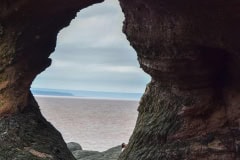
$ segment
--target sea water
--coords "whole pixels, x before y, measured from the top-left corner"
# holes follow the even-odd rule
[[[89,99],[65,97],[55,97],[37,96],[36,99],[45,118],[50,122],[61,132],[63,137],[66,142],[75,142],[80,143],[84,150],[92,150],[103,151],[115,146],[120,145],[124,142],[127,143],[133,131],[136,122],[138,111],[137,113],[138,101],[129,100],[97,99]]]

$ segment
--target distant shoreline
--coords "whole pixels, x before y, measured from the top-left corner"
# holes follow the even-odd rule
[[[34,97],[39,98],[51,98],[62,99],[60,98],[67,99],[79,99],[94,100],[102,100],[117,101],[140,101],[140,98],[139,100],[137,99],[131,99],[117,98],[101,97],[88,97],[72,96],[62,96],[46,95],[34,95]]]
[[[45,97],[63,98],[84,99],[95,99],[100,100],[98,99],[109,100],[122,100],[139,101],[141,98],[142,94],[140,93],[130,93],[112,92],[98,91],[94,91],[76,90],[66,90],[48,89],[40,89],[32,88],[31,90],[34,96]]]

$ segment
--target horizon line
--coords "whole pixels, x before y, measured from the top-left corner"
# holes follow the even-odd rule
[[[34,89],[39,90],[43,89],[44,90],[53,90],[57,91],[55,90],[62,91],[83,91],[94,92],[98,92],[113,93],[124,93],[129,94],[127,93],[132,94],[143,94],[144,92],[143,93],[139,92],[130,92],[116,91],[105,91],[91,90],[77,89],[63,89],[57,88],[59,89],[55,88],[45,88],[31,87],[30,90]]]

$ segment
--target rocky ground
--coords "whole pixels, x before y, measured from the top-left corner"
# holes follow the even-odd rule
[[[74,156],[69,151],[60,133],[48,122],[44,118],[41,114],[36,102],[32,101],[30,105],[26,107],[21,113],[15,114],[11,116],[1,117],[0,120],[0,160],[75,160]]]
[[[81,146],[79,144],[72,142],[71,142],[67,144],[67,145],[69,149],[77,160],[117,160],[121,152],[121,147],[120,145],[112,148],[106,151],[102,152],[95,151],[83,150]]]

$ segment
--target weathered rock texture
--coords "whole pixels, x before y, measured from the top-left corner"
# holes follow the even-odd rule
[[[199,1],[185,0],[181,1],[177,0],[120,0],[126,19],[124,25],[124,30],[128,39],[137,52],[141,67],[153,77],[142,98],[139,108],[139,115],[135,129],[127,148],[120,156],[120,160],[179,160],[183,159],[196,160],[232,160],[239,159],[240,143],[239,119],[240,115],[240,88],[239,81],[240,55],[239,38],[240,18],[239,13],[240,3],[236,0],[229,1],[225,0],[203,0]],[[14,119],[13,115],[26,114],[24,110],[30,107],[28,95],[30,85],[34,77],[50,65],[49,54],[54,50],[57,34],[62,27],[67,26],[78,10],[101,0],[75,0],[65,1],[61,0],[43,1],[18,0],[14,1],[8,0],[0,0],[0,111],[2,117],[8,115],[8,120]]]
[[[140,103],[139,109],[139,114],[136,126],[127,148],[120,157],[120,160],[179,160],[183,159],[194,160],[234,160],[240,158],[239,152],[240,140],[239,120],[240,116],[239,71],[240,66],[239,61],[240,56],[239,52],[240,22],[240,18],[237,12],[240,6],[239,2],[234,0],[230,2],[225,0],[199,1],[184,0],[182,1],[173,0],[149,1],[141,0],[135,1],[121,0],[121,5],[126,16],[124,31],[132,45],[137,52],[139,61],[143,69],[152,76],[152,81],[148,85]]]
[[[68,149],[60,134],[43,118],[37,107],[30,104],[34,99],[29,93],[30,85],[36,76],[51,64],[51,60],[47,57],[54,51],[56,43],[56,38],[59,31],[64,27],[68,26],[70,22],[76,15],[79,10],[88,6],[94,3],[101,2],[101,0],[71,0],[67,1],[51,0],[52,1],[44,0],[35,1],[27,0],[0,0],[0,143],[0,159],[3,160],[15,159],[20,160],[48,159],[61,160],[73,160],[74,158]]]
[[[28,91],[33,80],[36,76],[51,64],[51,60],[47,57],[54,51],[56,43],[56,38],[59,31],[64,27],[68,26],[70,22],[76,15],[77,11],[88,6],[93,3],[101,2],[101,0],[81,0],[59,1],[55,0],[49,1],[45,0],[41,1],[21,0],[14,1],[10,0],[1,0],[0,3],[0,77],[0,114],[10,114],[22,110],[27,104]]]
[[[2,117],[0,120],[0,160],[74,160],[74,158],[70,151],[68,150],[66,145],[63,141],[61,134],[48,122],[43,118],[38,107],[37,103],[34,101],[30,101],[27,106],[23,109],[21,113],[16,113],[10,116],[6,117]],[[30,93],[29,98],[31,99],[32,95]]]

